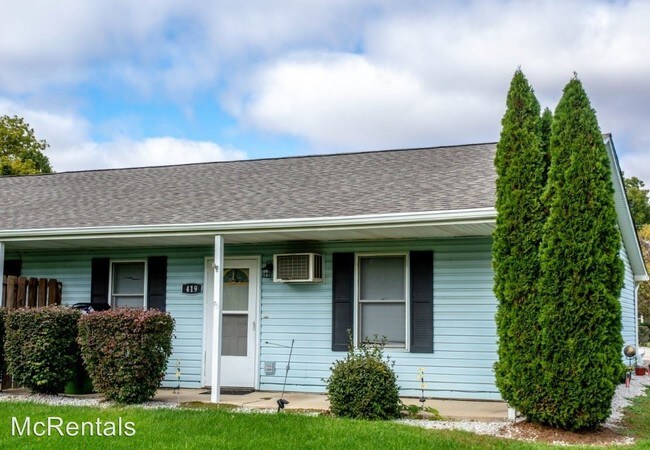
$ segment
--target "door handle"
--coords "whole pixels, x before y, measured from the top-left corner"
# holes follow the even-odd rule
[[[253,332],[254,331],[256,331],[256,321],[252,321]]]

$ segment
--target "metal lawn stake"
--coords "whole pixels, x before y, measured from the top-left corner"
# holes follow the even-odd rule
[[[177,404],[180,404],[180,391],[181,385],[180,387],[181,379],[181,371],[180,369],[181,363],[180,359],[177,359],[175,366],[176,372],[177,386],[174,390],[173,393],[178,395],[177,400]]]
[[[636,349],[634,345],[629,344],[624,347],[623,352],[628,360],[628,364],[625,381],[626,387],[629,387],[632,376],[632,373],[634,370],[633,362],[636,362]]]
[[[420,382],[421,395],[419,399],[419,401],[421,404],[421,410],[424,411],[424,406],[426,399],[424,393],[427,386],[424,379],[424,368],[420,368],[418,372],[418,376],[417,377]]]
[[[285,389],[289,370],[290,370],[290,363],[295,339],[291,339],[291,345],[289,346],[273,343],[266,341],[266,344],[273,345],[280,347],[286,348],[290,348],[290,351],[286,367],[285,374],[281,396],[277,401],[278,409],[278,413],[285,408],[285,405],[289,404],[289,401],[284,398]]]

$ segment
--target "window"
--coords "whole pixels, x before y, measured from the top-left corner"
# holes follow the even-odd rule
[[[358,256],[358,283],[357,296],[358,302],[357,343],[365,339],[374,340],[376,335],[379,339],[386,337],[386,347],[401,348],[406,348],[407,324],[407,278],[406,255]]]
[[[146,261],[118,261],[111,263],[111,282],[110,293],[111,304],[114,308],[119,307],[142,308],[146,307],[145,301],[146,295]]]
[[[249,288],[249,268],[232,268],[224,270],[223,285],[222,337],[222,356],[247,356],[248,346]]]

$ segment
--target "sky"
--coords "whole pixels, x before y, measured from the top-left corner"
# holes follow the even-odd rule
[[[544,0],[536,1],[272,0],[195,1],[173,0],[57,0],[0,0],[0,114],[19,115],[32,125],[38,138],[49,141],[48,155],[55,171],[111,168],[489,142],[498,141],[508,85],[517,66],[522,68],[543,107],[555,108],[565,86],[576,71],[590,97],[603,132],[611,132],[625,176],[637,176],[650,185],[650,133],[645,131],[650,121],[650,1]]]

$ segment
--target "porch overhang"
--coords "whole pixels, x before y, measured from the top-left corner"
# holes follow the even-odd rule
[[[225,244],[250,244],[266,242],[295,241],[324,241],[410,239],[490,236],[495,228],[496,212],[494,208],[464,210],[336,217],[283,219],[212,223],[145,225],[102,227],[0,230],[0,241],[5,244],[7,251],[83,248],[175,246],[213,246],[215,235],[223,236]]]

